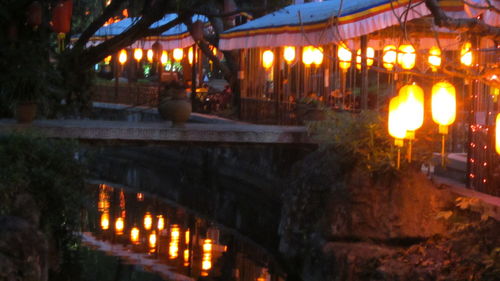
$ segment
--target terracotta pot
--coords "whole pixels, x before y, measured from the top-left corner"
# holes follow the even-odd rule
[[[191,105],[186,99],[172,99],[164,98],[160,103],[158,109],[160,114],[163,118],[167,120],[171,120],[173,124],[172,127],[184,127],[184,125],[188,120],[190,116],[192,110]]]
[[[16,110],[16,119],[18,123],[31,123],[35,118],[37,110],[37,104],[35,103],[21,103],[17,105]]]

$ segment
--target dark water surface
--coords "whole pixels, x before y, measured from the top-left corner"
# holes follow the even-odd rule
[[[272,256],[257,244],[235,232],[174,203],[163,200],[150,194],[133,192],[126,188],[105,184],[89,185],[89,190],[93,197],[92,205],[87,212],[87,223],[83,239],[85,245],[92,249],[85,254],[88,263],[99,263],[109,264],[110,270],[106,273],[100,274],[89,269],[85,273],[90,281],[94,275],[100,280],[194,280],[205,279],[257,281],[285,280],[285,275]]]

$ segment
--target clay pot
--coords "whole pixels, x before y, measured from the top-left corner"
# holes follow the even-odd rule
[[[172,127],[184,127],[184,125],[188,120],[190,116],[192,110],[191,103],[188,101],[184,91],[176,91],[169,99],[169,97],[162,99],[158,107],[159,113],[163,119],[172,121]]]
[[[35,103],[21,103],[17,105],[16,110],[16,119],[18,123],[31,123],[35,118],[37,110],[37,104]]]

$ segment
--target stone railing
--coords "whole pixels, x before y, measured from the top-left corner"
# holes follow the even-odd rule
[[[158,93],[159,89],[158,85],[154,84],[123,83],[116,86],[113,84],[98,84],[93,86],[93,95],[92,100],[95,102],[101,102],[123,104],[134,106],[147,106],[156,107],[158,104]]]

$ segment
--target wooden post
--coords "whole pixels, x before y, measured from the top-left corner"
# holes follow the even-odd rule
[[[361,36],[361,109],[363,110],[367,110],[368,108],[368,76],[367,55],[367,36],[365,36],[367,35]]]

